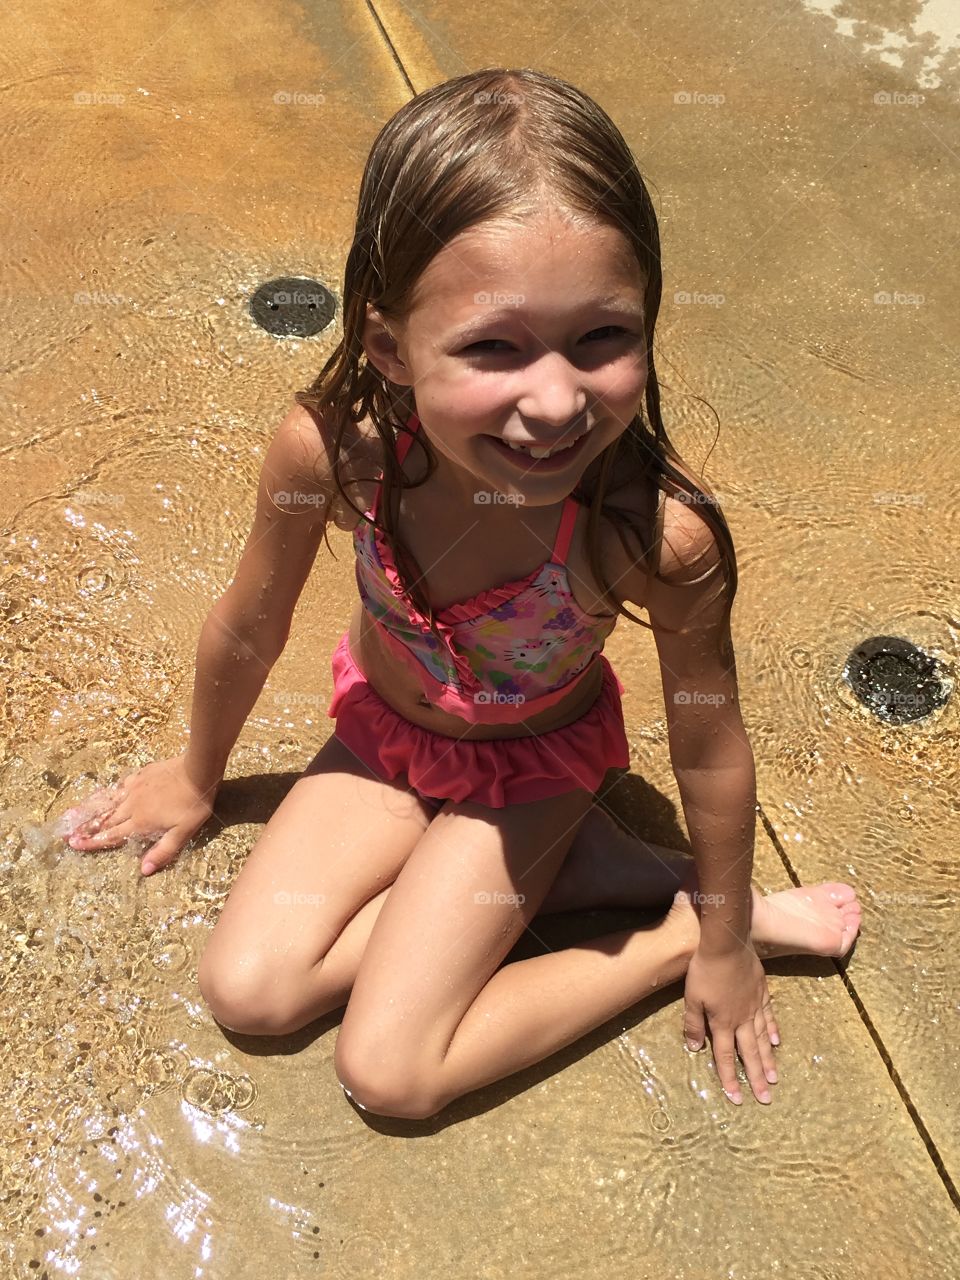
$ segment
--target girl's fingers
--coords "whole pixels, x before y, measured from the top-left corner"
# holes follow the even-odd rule
[[[124,800],[108,806],[93,814],[89,814],[75,825],[71,835],[86,838],[100,833],[108,826],[115,826],[131,817],[129,802]]]
[[[168,865],[176,859],[183,842],[174,829],[170,829],[150,848],[146,851],[141,862],[141,873],[147,875]]]
[[[737,1031],[737,1038],[739,1049],[739,1055],[750,1085],[758,1101],[769,1103],[771,1098],[763,1072],[763,1065],[754,1027],[749,1023],[744,1023]]]
[[[736,1071],[736,1050],[734,1033],[728,1030],[713,1033],[714,1060],[722,1088],[730,1100],[738,1105],[742,1102],[742,1098]]]
[[[125,784],[119,783],[113,786],[99,789],[88,796],[69,812],[73,813],[82,814],[89,818],[94,818],[115,807],[119,803],[127,798],[127,790]]]
[[[82,850],[109,847],[124,842],[132,832],[133,823],[130,818],[120,823],[112,823],[100,831],[86,835],[78,833],[71,837],[68,842],[72,848]]]
[[[763,1011],[768,1035],[772,1045],[777,1046],[780,1042],[780,1038],[778,1026],[773,1010],[771,1001],[768,997],[763,1006]]]
[[[131,815],[131,806],[125,801],[120,801],[115,806],[111,806],[109,810],[99,815],[97,820],[101,829],[108,825],[115,826],[127,820]]]
[[[777,1083],[777,1074],[772,1046],[770,1040],[764,1011],[761,1007],[755,1017],[754,1028],[758,1047],[765,1077],[768,1083]]]
[[[104,788],[94,793],[81,805],[81,809],[85,810],[95,816],[115,807],[118,802],[125,798],[125,790],[118,787]]]
[[[104,823],[111,813],[111,809],[107,808],[93,814],[88,813],[80,816],[78,821],[74,823],[70,836],[81,835],[85,836],[95,833],[103,827]]]
[[[771,1044],[775,1046],[779,1044],[779,1031],[773,1009],[772,1000],[765,982],[764,985],[764,994],[760,1014],[768,1038]]]
[[[94,819],[92,818],[76,825],[73,831],[68,834],[67,839],[69,843],[73,843],[78,840],[83,841],[98,833],[103,829],[103,819],[99,818]]]
[[[75,848],[80,847],[86,843],[94,833],[89,823],[84,823],[79,825],[65,837],[67,842],[70,846]]]

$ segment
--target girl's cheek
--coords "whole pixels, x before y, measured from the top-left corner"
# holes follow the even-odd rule
[[[599,390],[599,396],[603,401],[625,404],[642,399],[647,379],[646,364],[637,369],[635,362],[624,363],[611,368],[611,375]]]
[[[468,408],[470,417],[482,422],[512,406],[519,391],[514,391],[509,380],[505,378],[478,377],[474,374],[462,376],[449,386],[450,401],[456,413],[465,417]],[[464,427],[470,426],[468,422],[464,421]]]

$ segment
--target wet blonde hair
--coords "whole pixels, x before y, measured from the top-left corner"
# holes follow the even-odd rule
[[[433,473],[438,460],[421,431],[413,437],[426,453],[427,473],[416,483],[404,478],[394,449],[414,407],[411,389],[392,385],[365,356],[362,339],[369,301],[389,320],[402,321],[413,308],[417,281],[434,256],[458,234],[492,219],[523,223],[549,205],[580,224],[603,223],[616,227],[629,241],[642,273],[648,374],[645,391],[646,419],[641,408],[618,439],[599,455],[599,476],[592,494],[577,486],[573,495],[588,504],[587,553],[592,571],[612,609],[645,627],[651,625],[631,613],[614,597],[600,561],[600,517],[611,519],[632,562],[636,563],[624,537],[624,527],[634,527],[648,572],[654,571],[655,529],[639,530],[629,515],[603,503],[612,476],[617,489],[639,471],[646,471],[655,487],[691,503],[715,532],[725,571],[727,621],[738,585],[733,539],[718,503],[675,467],[685,463],[666,436],[652,346],[662,289],[659,231],[652,203],[631,151],[615,124],[590,97],[567,82],[537,70],[491,68],[450,79],[414,97],[385,124],[374,141],[362,176],[354,238],[347,257],[343,290],[343,337],[310,387],[295,394],[296,403],[321,415],[333,438],[334,479],[341,497],[364,519],[342,488],[339,463],[345,429],[368,418],[382,439],[384,463],[380,529],[393,554],[403,588],[440,640],[414,561],[396,537],[401,488],[420,485]]]

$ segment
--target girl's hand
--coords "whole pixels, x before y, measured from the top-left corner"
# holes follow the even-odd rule
[[[700,1048],[704,1038],[705,1022],[708,1018],[717,1070],[724,1091],[737,1105],[742,1101],[736,1073],[735,1041],[750,1084],[759,1101],[770,1102],[767,1082],[776,1083],[777,1075],[770,1035],[779,1036],[762,964],[753,947],[748,945],[729,953],[715,954],[696,952],[688,967],[685,985],[684,1035],[690,1047]]]
[[[113,787],[96,792],[76,808],[68,811],[61,820],[67,827],[66,839],[71,848],[83,851],[114,847],[129,838],[140,837],[155,841],[142,857],[141,872],[146,875],[171,863],[183,847],[211,816],[219,784],[202,793],[188,778],[182,755],[148,764]]]

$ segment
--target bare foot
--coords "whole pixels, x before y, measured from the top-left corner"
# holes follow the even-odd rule
[[[841,957],[848,952],[858,934],[861,920],[861,908],[854,888],[841,882],[824,882],[817,885],[805,886],[764,896],[751,885],[752,903],[751,941],[760,959],[799,954]],[[695,905],[697,880],[695,870],[690,870],[676,896],[668,914],[671,919],[683,918],[692,927],[691,916],[696,915],[699,922],[699,909]]]
[[[848,952],[858,934],[861,921],[861,907],[853,886],[840,882],[823,882],[763,896],[753,889],[753,912],[751,936],[758,955],[762,958],[794,954],[813,954],[840,958]]]
[[[605,811],[595,805],[587,812],[562,868],[541,907],[541,913],[596,907],[630,906],[640,908],[662,906],[672,917],[697,915],[696,935],[699,931],[699,913],[689,904],[674,902],[679,888],[691,894],[699,886],[692,856],[645,841],[624,831]],[[761,959],[793,954],[811,954],[840,957],[848,952],[859,931],[862,910],[853,887],[839,882],[825,882],[764,896],[752,886],[752,942]]]

